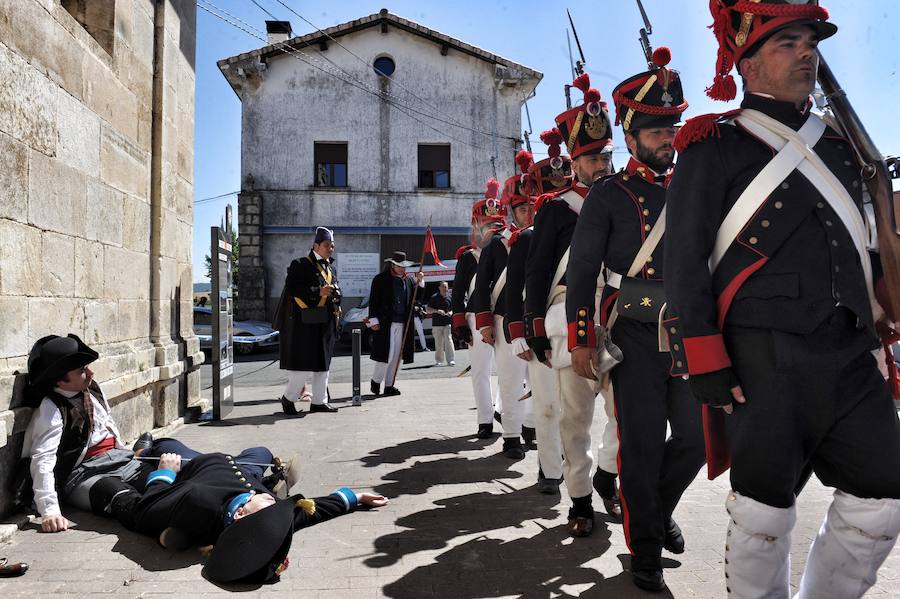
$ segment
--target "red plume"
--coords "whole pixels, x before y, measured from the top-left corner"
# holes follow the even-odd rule
[[[500,188],[500,184],[498,180],[494,178],[490,178],[486,184],[486,188],[484,196],[485,198],[494,199],[498,199],[498,193]]]
[[[471,249],[472,249],[476,247],[472,245],[464,245],[462,246],[461,246],[456,250],[455,257],[456,260],[459,260],[465,252]]]
[[[654,64],[658,67],[665,67],[671,60],[671,52],[669,48],[665,46],[660,46],[653,51],[652,56],[652,60]]]
[[[522,173],[527,173],[529,169],[533,163],[533,157],[532,153],[526,150],[520,150],[515,157],[515,162],[519,167]]]
[[[584,93],[586,93],[590,87],[590,79],[588,73],[582,73],[575,78],[572,85],[580,90]]]
[[[540,134],[540,138],[542,142],[549,146],[552,145],[560,145],[563,141],[563,137],[559,129],[554,127],[553,129],[547,130]]]
[[[585,104],[593,103],[597,103],[601,102],[601,95],[599,91],[594,88],[590,88],[585,92],[584,96],[584,100]]]

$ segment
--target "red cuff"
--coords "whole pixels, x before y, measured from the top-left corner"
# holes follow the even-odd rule
[[[467,321],[465,313],[457,312],[452,315],[452,324],[454,328],[462,328],[467,327]]]
[[[593,348],[597,346],[596,334],[594,326],[593,320],[580,320],[568,324],[568,349],[570,352],[579,347],[589,347]],[[580,326],[581,321],[586,324]]]
[[[684,350],[688,365],[689,374],[698,375],[716,371],[731,366],[731,361],[724,344],[722,334],[716,334],[699,337],[687,337],[683,339]]]
[[[546,333],[544,325],[544,317],[539,317],[537,318],[533,318],[532,322],[533,334],[534,337],[546,337]]]
[[[513,322],[510,322],[508,326],[511,339],[524,338],[525,336],[525,327],[523,321],[517,321]]]
[[[479,330],[486,327],[490,327],[494,326],[493,314],[488,311],[477,313],[475,317],[476,329]]]

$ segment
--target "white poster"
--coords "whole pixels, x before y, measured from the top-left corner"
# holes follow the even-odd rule
[[[379,253],[337,253],[335,257],[337,266],[338,278],[342,293],[345,297],[368,297],[372,280],[380,270]]]

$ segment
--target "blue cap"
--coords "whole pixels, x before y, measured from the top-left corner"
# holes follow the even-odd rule
[[[318,244],[324,241],[334,241],[333,233],[330,229],[323,227],[317,227],[315,235],[314,243]]]

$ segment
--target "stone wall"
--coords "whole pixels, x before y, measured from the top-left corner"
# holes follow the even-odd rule
[[[47,334],[76,333],[102,354],[93,367],[110,400],[126,441],[145,430],[171,422],[199,398],[199,346],[191,328],[192,275],[191,270],[194,122],[195,4],[189,0],[0,0],[0,188],[4,197],[0,203],[0,515],[9,510],[5,483],[19,452],[31,411],[21,405],[28,351],[35,340]]]

